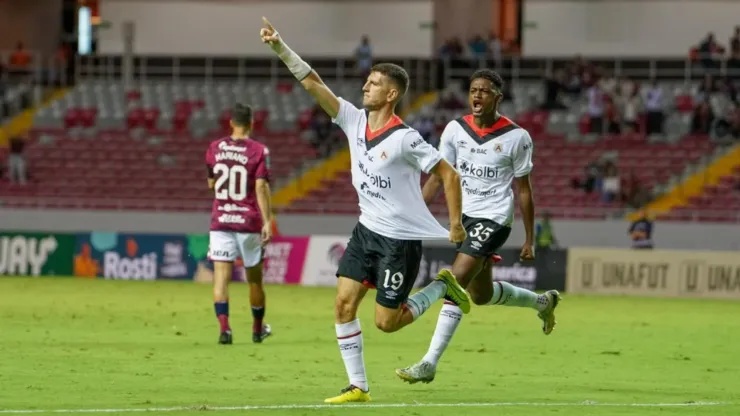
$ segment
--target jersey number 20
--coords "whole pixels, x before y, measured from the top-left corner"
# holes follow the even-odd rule
[[[215,184],[215,197],[219,200],[224,200],[241,201],[245,199],[247,195],[247,182],[248,174],[247,170],[244,166],[240,165],[229,166],[222,163],[218,163],[213,167],[214,173],[217,177]]]

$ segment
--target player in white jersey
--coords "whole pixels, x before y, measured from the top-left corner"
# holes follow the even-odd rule
[[[511,183],[515,182],[527,240],[520,253],[520,260],[533,260],[534,207],[529,175],[532,169],[533,144],[529,133],[498,112],[498,107],[502,98],[503,80],[496,72],[483,69],[475,72],[470,79],[469,100],[471,114],[448,123],[440,139],[440,151],[447,161],[456,166],[462,178],[463,198],[463,222],[467,232],[466,240],[458,246],[458,254],[452,267],[452,272],[469,292],[472,300],[477,305],[499,305],[535,308],[543,324],[543,332],[548,335],[556,325],[554,311],[560,299],[559,292],[552,290],[541,295],[505,282],[493,281],[491,262],[496,250],[504,244],[510,235],[513,219],[515,194]],[[449,298],[442,308],[429,350],[421,361],[409,367],[395,371],[398,376],[409,383],[430,382],[434,379],[437,365],[462,318],[461,309]],[[422,190],[428,204],[435,199],[439,190],[439,182],[432,176]]]
[[[363,111],[334,95],[310,66],[286,45],[266,18],[260,36],[276,53],[306,89],[341,128],[348,138],[352,165],[352,182],[358,194],[361,215],[339,264],[335,310],[337,338],[350,383],[338,396],[326,399],[327,404],[370,401],[368,382],[362,355],[363,341],[357,310],[369,287],[376,287],[375,325],[384,332],[394,332],[416,320],[433,303],[445,296],[455,301],[465,314],[470,311],[470,298],[449,270],[443,270],[431,284],[409,297],[421,263],[421,240],[448,238],[458,244],[466,238],[462,222],[460,177],[453,167],[413,129],[405,125],[395,114],[395,107],[406,92],[409,80],[405,69],[393,64],[381,64],[374,66],[363,88]],[[440,225],[427,208],[419,185],[421,171],[431,173],[444,184],[451,225],[449,232]]]

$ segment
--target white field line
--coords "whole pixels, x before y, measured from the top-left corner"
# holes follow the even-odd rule
[[[16,409],[0,410],[0,414],[20,414],[85,413],[121,413],[166,412],[205,411],[257,411],[280,410],[304,410],[327,409],[358,408],[380,409],[387,408],[483,408],[506,407],[699,407],[728,405],[732,403],[718,402],[650,403],[603,403],[587,401],[583,402],[559,403],[536,402],[460,403],[365,403],[339,405],[311,404],[257,405],[233,406],[179,406],[173,407],[129,408],[69,409]]]

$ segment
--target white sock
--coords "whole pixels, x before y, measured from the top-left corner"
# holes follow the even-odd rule
[[[364,391],[368,391],[369,388],[363,358],[363,341],[359,318],[348,323],[335,325],[339,347],[350,383]]]
[[[426,312],[433,303],[445,296],[447,289],[445,282],[435,280],[419,291],[409,297],[405,303],[411,312],[414,319],[415,320],[425,312]]]
[[[440,312],[436,328],[431,341],[430,346],[423,360],[432,364],[436,367],[443,353],[446,349],[458,326],[460,325],[463,314],[461,309],[452,302],[446,301]]]
[[[507,282],[495,281],[493,284],[494,290],[492,298],[488,304],[493,305],[523,307],[527,307],[542,311],[547,305],[547,298],[543,295],[539,295],[529,290],[512,285]]]

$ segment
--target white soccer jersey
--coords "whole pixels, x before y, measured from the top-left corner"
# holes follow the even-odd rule
[[[440,153],[451,164],[455,165],[461,177],[463,194],[462,203],[463,213],[469,217],[489,219],[503,225],[509,225],[513,222],[514,198],[512,187],[513,178],[527,175],[532,171],[533,144],[529,133],[505,117],[501,117],[490,129],[480,129],[474,124],[472,114],[447,123],[440,140]]]
[[[340,107],[337,116],[333,121],[343,130],[349,141],[352,181],[358,195],[361,212],[359,221],[370,230],[385,237],[404,240],[442,239],[448,237],[449,231],[443,228],[430,212],[424,202],[420,185],[420,171],[428,173],[442,158],[439,152],[426,142],[417,131],[407,126],[395,115],[386,126],[377,132],[371,133],[367,127],[367,112],[340,98]]]

